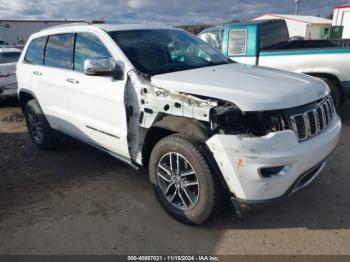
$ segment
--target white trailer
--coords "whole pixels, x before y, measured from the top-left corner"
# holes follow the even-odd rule
[[[285,20],[288,28],[289,34],[292,37],[302,37],[307,40],[311,40],[323,39],[328,38],[331,26],[332,26],[332,20],[327,19],[318,17],[310,16],[291,15],[277,14],[265,14],[252,20],[269,20],[274,19],[272,20],[280,19]]]
[[[343,5],[334,7],[333,24],[331,25],[336,26],[341,26],[343,27],[342,38],[345,39],[350,39],[350,4],[346,4],[348,5]]]

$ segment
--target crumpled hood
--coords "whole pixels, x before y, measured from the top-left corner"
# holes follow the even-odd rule
[[[151,81],[155,86],[169,90],[184,93],[209,97],[229,101],[235,104],[243,111],[262,111],[291,108],[307,104],[315,101],[327,95],[329,91],[324,82],[309,76],[273,69],[240,64],[226,64],[221,65],[156,75],[152,77]]]

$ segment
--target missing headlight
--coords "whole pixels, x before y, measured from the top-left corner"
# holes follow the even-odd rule
[[[263,136],[271,132],[275,132],[280,131],[285,129],[284,119],[282,113],[278,111],[252,112],[243,112],[239,109],[233,105],[228,106],[220,106],[212,109],[211,114],[211,129],[216,130],[221,133],[230,134],[243,134],[251,136]]]

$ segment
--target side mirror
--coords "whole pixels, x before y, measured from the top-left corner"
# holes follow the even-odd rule
[[[123,71],[119,64],[114,61],[113,60],[112,62],[110,58],[96,58],[92,59],[86,59],[84,62],[84,72],[86,75],[101,76],[110,76],[116,79],[121,80],[123,77]]]

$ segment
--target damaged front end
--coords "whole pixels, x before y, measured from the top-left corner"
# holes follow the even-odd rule
[[[289,128],[288,124],[283,115],[281,111],[250,112],[242,112],[238,107],[233,104],[228,102],[224,102],[220,101],[219,106],[212,108],[211,113],[211,119],[210,121],[211,129],[216,131],[216,133],[222,134],[241,135],[251,137],[258,136],[256,137],[268,135],[268,133],[281,131]]]
[[[128,74],[128,85],[126,89],[126,104],[128,115],[128,131],[129,149],[132,160],[142,166],[142,149],[145,144],[145,140],[148,130],[157,125],[166,118],[170,119],[163,127],[173,131],[186,133],[189,126],[194,127],[199,126],[200,131],[206,134],[200,136],[202,142],[206,142],[209,138],[217,134],[221,134],[251,137],[257,137],[264,136],[271,132],[277,132],[288,128],[287,123],[283,117],[282,113],[278,111],[254,112],[243,112],[234,104],[230,102],[208,97],[182,93],[169,90],[153,85],[150,77],[146,76],[135,70],[131,70]],[[173,122],[182,122],[182,124],[175,125]]]
[[[184,118],[190,121],[199,123],[209,127],[211,109],[217,106],[217,101],[214,99],[203,99],[193,95],[170,91],[153,85],[148,77],[135,70],[128,72],[128,84],[126,90],[126,106],[128,114],[128,137],[130,156],[137,164],[142,165],[142,149],[145,143],[145,138],[148,130],[158,122],[167,116],[171,116]],[[178,118],[173,121],[178,121]]]
[[[147,144],[149,131],[158,126],[170,132],[183,133],[197,137],[207,148],[224,184],[234,198],[240,200],[235,202],[236,211],[239,203],[248,203],[263,200],[268,202],[285,194],[301,174],[317,165],[329,155],[334,148],[339,138],[340,126],[339,118],[334,118],[328,129],[318,136],[318,139],[300,143],[296,134],[292,129],[286,110],[278,110],[259,112],[244,112],[233,103],[218,99],[172,91],[153,85],[150,78],[132,69],[128,74],[128,84],[126,90],[126,104],[128,115],[128,138],[130,155],[133,162],[140,166],[144,166],[144,149]],[[241,212],[250,208],[240,207]],[[155,142],[163,137],[154,137]]]

